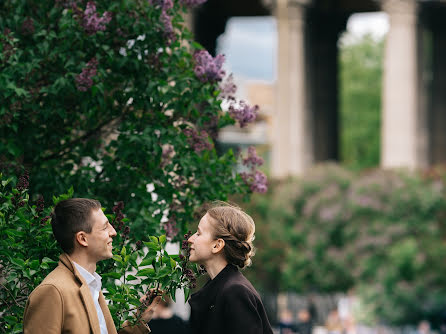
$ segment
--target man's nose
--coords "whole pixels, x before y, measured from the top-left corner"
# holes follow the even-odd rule
[[[111,225],[111,229],[110,234],[111,237],[115,237],[117,234],[116,230],[114,229],[113,225]]]
[[[188,240],[187,239],[188,243],[192,243],[195,238],[195,234],[191,235],[193,236],[190,236]]]

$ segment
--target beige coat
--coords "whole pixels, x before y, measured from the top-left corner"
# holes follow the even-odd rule
[[[25,309],[24,316],[24,334],[59,334],[63,333],[90,334],[100,334],[100,329],[99,322],[93,299],[88,285],[76,269],[73,264],[68,255],[62,254],[58,265],[29,296]],[[102,292],[99,294],[99,304],[103,312],[109,334],[116,334],[117,332]],[[128,327],[120,331],[120,333],[134,333],[141,334],[151,332],[143,323],[134,327]]]

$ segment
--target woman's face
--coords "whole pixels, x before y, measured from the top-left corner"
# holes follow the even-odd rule
[[[190,244],[190,256],[189,261],[204,265],[208,260],[212,259],[214,254],[212,251],[217,242],[213,235],[213,228],[209,220],[212,219],[207,213],[206,215],[202,217],[198,226],[197,232],[191,236],[188,240]]]

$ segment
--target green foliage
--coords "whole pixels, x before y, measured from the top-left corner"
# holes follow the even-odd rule
[[[11,333],[21,333],[23,313],[27,298],[31,292],[56,265],[59,252],[47,217],[51,208],[43,208],[41,203],[37,203],[30,201],[27,191],[15,186],[14,179],[5,177],[0,174],[0,296],[1,309],[0,332]]]
[[[300,293],[317,292],[321,293],[346,292],[353,288],[358,293],[367,312],[367,321],[382,321],[393,324],[415,323],[423,318],[435,318],[446,305],[446,264],[444,260],[446,246],[444,242],[446,227],[444,219],[446,211],[446,180],[444,171],[434,178],[414,173],[374,170],[357,174],[335,165],[318,166],[300,179],[281,182],[270,187],[271,191],[263,198],[255,197],[249,212],[255,215],[257,228],[256,237],[257,252],[252,269],[247,273],[255,284],[265,290],[294,291]]]
[[[49,218],[52,207],[45,207],[41,199],[32,204],[27,189],[27,178],[22,177],[16,185],[13,178],[6,178],[0,174],[0,316],[0,333],[21,333],[24,309],[29,293],[56,267],[58,257],[61,252],[53,236]],[[135,324],[147,304],[140,300],[144,295],[149,302],[153,291],[165,295],[169,295],[175,300],[176,289],[184,289],[186,297],[190,292],[190,285],[195,285],[195,275],[198,271],[196,266],[188,262],[187,256],[178,254],[168,254],[165,249],[167,239],[165,235],[147,237],[147,241],[141,243],[129,238],[126,234],[120,233],[114,241],[113,259],[99,263],[97,271],[103,278],[103,285],[116,328],[120,328],[125,320]],[[73,189],[66,194],[53,198],[54,204],[73,195]],[[107,215],[111,222],[116,223],[117,215]]]
[[[120,328],[127,319],[131,324],[138,322],[138,316],[150,302],[154,294],[169,296],[175,301],[175,294],[177,289],[184,289],[186,300],[189,296],[191,287],[194,283],[187,274],[188,269],[198,274],[198,267],[188,262],[186,257],[177,254],[171,255],[165,249],[167,239],[165,235],[160,236],[151,236],[142,243],[145,247],[140,248],[132,243],[123,240],[118,235],[118,243],[123,244],[122,248],[115,247],[113,259],[102,264],[102,269],[104,281],[105,295],[109,302],[108,306],[113,316],[116,328]],[[146,296],[147,302],[141,302],[141,296]]]
[[[381,82],[384,39],[377,40],[370,35],[365,35],[352,40],[352,36],[345,36],[340,49],[340,79],[341,85],[340,96],[341,140],[341,160],[349,166],[357,169],[378,166],[380,159],[380,133],[381,111]]]
[[[218,157],[213,145],[218,129],[235,122],[228,114],[221,111],[218,80],[203,82],[194,72],[195,61],[192,55],[200,46],[192,42],[191,34],[184,26],[183,14],[188,10],[181,1],[175,1],[173,8],[165,10],[147,0],[96,1],[97,15],[101,18],[107,12],[111,13],[111,20],[104,29],[91,33],[85,27],[86,0],[50,0],[38,1],[6,0],[0,2],[0,114],[0,161],[7,170],[23,164],[30,172],[32,193],[42,194],[47,201],[53,193],[61,193],[74,184],[76,197],[89,197],[99,199],[106,208],[120,200],[126,203],[126,213],[133,223],[131,233],[141,235],[162,233],[164,227],[159,221],[169,212],[169,226],[185,233],[187,223],[193,220],[193,210],[207,200],[226,199],[228,194],[250,192],[248,187],[233,169],[237,162],[232,150]],[[201,144],[211,149],[199,150],[191,137],[185,133],[186,128],[204,134]],[[164,17],[167,12],[173,26],[173,32],[169,33]],[[82,75],[86,71],[90,73],[91,87]],[[148,183],[154,186],[154,197],[147,190]]]

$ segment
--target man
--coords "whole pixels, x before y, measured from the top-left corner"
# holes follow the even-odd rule
[[[60,257],[59,264],[30,295],[25,308],[24,319],[24,334],[30,333],[37,334],[41,333],[112,334],[117,333],[110,313],[101,290],[101,277],[95,272],[97,262],[112,257],[112,241],[116,234],[115,230],[101,210],[101,204],[96,200],[81,198],[73,198],[59,202],[55,207],[52,214],[51,221],[54,236],[64,252]],[[150,333],[147,325],[160,298],[158,296],[142,314],[140,323],[133,327],[129,326],[123,328],[119,333]]]

